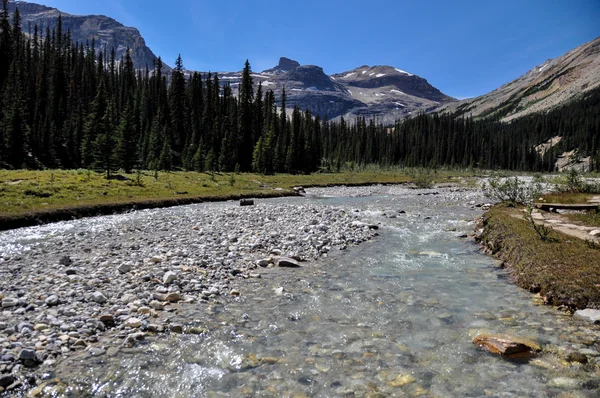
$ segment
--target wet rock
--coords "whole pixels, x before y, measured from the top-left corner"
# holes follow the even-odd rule
[[[26,367],[34,367],[40,364],[41,362],[37,356],[37,354],[35,350],[27,348],[25,348],[20,351],[19,355],[19,359],[23,364]]]
[[[275,288],[274,290],[276,295],[278,296],[282,296],[284,292],[284,288],[282,287],[278,287],[280,288]]]
[[[170,332],[179,334],[183,333],[183,325],[179,324],[171,324],[169,327]]]
[[[588,363],[588,359],[586,355],[581,353],[576,352],[572,352],[567,355],[566,359],[570,362],[576,362],[584,364]]]
[[[535,342],[517,337],[502,335],[480,334],[473,339],[473,343],[478,347],[491,353],[508,356],[526,352],[536,352],[541,350],[541,347]]]
[[[387,384],[392,387],[401,387],[411,383],[416,382],[416,380],[412,375],[406,374],[404,375],[399,375],[393,380],[388,382]]]
[[[594,323],[596,324],[600,324],[600,310],[592,309],[585,309],[581,310],[575,311],[574,316]]]
[[[6,388],[12,384],[16,381],[15,377],[11,375],[0,375],[0,387]]]
[[[548,385],[552,387],[563,388],[574,388],[578,386],[579,386],[580,382],[578,380],[570,378],[564,377],[558,377],[549,381]]]

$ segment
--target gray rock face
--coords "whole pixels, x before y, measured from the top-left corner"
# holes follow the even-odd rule
[[[300,66],[300,64],[296,61],[285,57],[281,57],[278,64],[277,68],[282,71],[287,71],[291,70]]]
[[[123,55],[129,46],[131,53],[131,57],[136,68],[143,68],[147,65],[152,69],[156,56],[146,44],[144,39],[136,28],[126,27],[114,19],[101,15],[91,15],[81,16],[68,14],[57,9],[37,4],[20,1],[16,2],[9,2],[8,9],[11,15],[18,6],[22,19],[22,27],[37,24],[41,32],[47,26],[53,29],[57,24],[58,16],[62,15],[63,32],[70,30],[72,39],[84,44],[95,39],[95,47],[97,51],[114,48],[118,60]],[[165,65],[165,70],[172,69]]]

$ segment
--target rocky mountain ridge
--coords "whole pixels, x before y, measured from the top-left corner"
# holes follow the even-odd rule
[[[455,112],[480,118],[492,116],[500,118],[506,122],[532,113],[546,111],[578,97],[600,85],[600,36],[594,40],[580,46],[559,57],[548,60],[541,65],[535,67],[520,77],[487,94],[474,98],[445,104],[438,108],[438,112]]]
[[[61,11],[55,8],[29,2],[9,0],[8,5],[8,11],[12,15],[17,7],[21,15],[23,32],[33,32],[33,27],[37,24],[40,34],[44,34],[46,28],[52,29],[56,27],[59,14],[62,18],[63,33],[70,29],[72,40],[85,44],[95,39],[95,47],[98,51],[115,49],[117,60],[123,55],[129,46],[131,52],[131,56],[136,67],[143,68],[147,65],[152,68],[157,57],[147,45],[140,32],[135,27],[127,27],[112,18],[101,15],[72,15]],[[165,72],[171,68],[164,64]]]
[[[396,120],[407,117],[414,113],[433,109],[444,103],[456,100],[440,92],[421,77],[390,66],[362,66],[353,70],[327,76],[321,67],[314,65],[302,65],[296,61],[282,56],[277,66],[252,75],[255,85],[262,84],[263,88],[273,90],[278,101],[285,87],[288,107],[297,106],[303,110],[307,108],[314,114],[324,117],[353,119],[359,115],[369,119],[374,118],[383,123],[392,123]],[[241,81],[241,72],[218,72],[221,81],[229,83],[235,92]]]

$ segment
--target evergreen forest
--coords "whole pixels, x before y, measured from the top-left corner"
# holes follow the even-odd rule
[[[286,110],[286,94],[276,99],[273,92],[253,84],[250,65],[246,60],[238,94],[234,95],[230,85],[219,80],[218,74],[187,73],[179,56],[171,73],[164,75],[160,57],[152,66],[137,70],[128,54],[116,60],[114,50],[96,47],[95,42],[72,42],[69,31],[63,31],[60,16],[55,29],[40,32],[36,25],[30,34],[23,31],[18,10],[9,18],[5,0],[0,16],[0,169],[90,168],[110,172],[120,169],[126,172],[137,170],[253,171],[267,174],[280,172],[307,173],[318,171],[339,171],[342,167],[372,165],[387,166],[503,169],[525,171],[553,171],[558,154],[576,148],[581,156],[591,156],[591,170],[600,171],[600,89],[589,92],[586,96],[552,111],[527,116],[505,124],[492,116],[478,121],[467,115],[423,114],[385,126],[373,120],[323,120],[302,109]],[[535,147],[555,136],[563,136],[563,141],[541,155]]]

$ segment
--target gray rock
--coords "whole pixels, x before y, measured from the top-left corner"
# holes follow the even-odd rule
[[[132,264],[128,262],[124,262],[126,263],[122,263],[117,269],[119,273],[123,274],[127,273],[132,270]]]
[[[14,298],[6,298],[2,299],[2,308],[8,308],[18,306],[19,302],[18,299]]]
[[[252,199],[241,199],[240,202],[240,206],[253,206],[254,204],[254,200]]]
[[[301,266],[299,262],[291,258],[287,257],[275,257],[274,260],[275,265],[279,267],[292,267],[296,268]]]
[[[54,306],[58,305],[59,301],[58,296],[54,295],[51,295],[45,299],[45,304],[49,306]]]
[[[273,262],[268,259],[259,259],[261,260],[257,260],[256,264],[261,267],[267,267]]]
[[[107,302],[107,298],[106,297],[103,293],[97,291],[92,294],[92,299],[96,302],[100,304],[106,303]]]
[[[36,365],[39,361],[38,360],[36,351],[33,349],[27,348],[25,348],[20,351],[19,355],[19,359],[27,366],[32,363],[36,363]]]
[[[600,324],[600,310],[592,309],[586,309],[582,310],[579,310],[574,313],[575,317],[576,317],[590,321],[596,324]]]
[[[169,271],[165,273],[163,277],[163,283],[166,284],[170,284],[176,280],[177,278],[177,274],[173,272]]]
[[[16,380],[14,376],[6,374],[2,374],[1,376],[0,374],[0,387],[6,388],[15,382]]]

